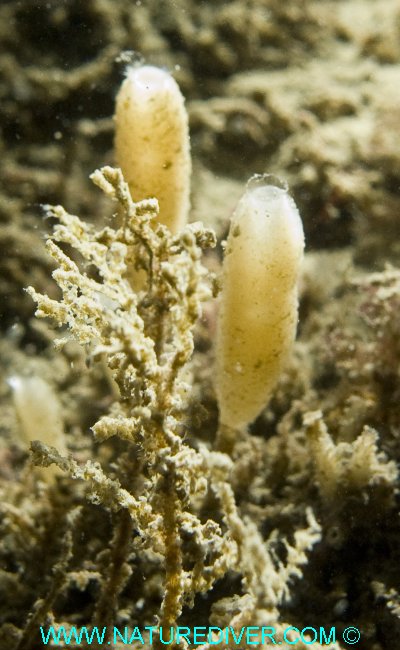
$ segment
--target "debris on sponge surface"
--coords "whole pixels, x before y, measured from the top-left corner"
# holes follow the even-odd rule
[[[385,650],[399,631],[400,571],[398,504],[400,320],[399,197],[400,158],[398,113],[400,68],[398,4],[358,0],[342,2],[190,2],[123,1],[38,3],[5,1],[0,8],[2,157],[0,207],[1,374],[0,459],[0,650],[33,650],[40,643],[39,626],[134,626],[154,625],[275,626],[278,640],[285,626],[336,628],[337,647],[346,647],[341,634],[349,626],[360,628],[363,649]],[[209,272],[220,273],[221,248],[200,251],[214,229],[220,242],[227,236],[229,218],[250,175],[269,171],[286,178],[303,220],[306,238],[306,258],[301,280],[299,329],[293,355],[262,414],[238,438],[230,456],[214,449],[218,413],[212,373],[216,315],[213,301],[206,302],[197,325],[188,303],[210,293]],[[163,291],[135,293],[123,268],[134,244],[124,218],[130,199],[109,200],[124,183],[109,170],[95,177],[105,193],[87,182],[92,171],[112,163],[114,100],[122,77],[121,52],[134,48],[152,65],[168,66],[186,98],[191,132],[193,167],[191,222],[203,222],[204,229],[191,226],[181,244],[159,233],[158,245]],[[52,443],[44,434],[29,448],[15,390],[22,386],[37,393],[37,414],[46,413],[45,386],[63,423]],[[149,225],[157,208],[152,202],[135,209],[154,244],[158,234]],[[38,319],[26,287],[33,286],[41,311],[53,319]],[[66,210],[48,211],[45,222],[39,204],[62,204]],[[170,403],[159,405],[171,369]],[[58,218],[50,248],[54,261],[46,253],[45,242]],[[183,304],[172,297],[178,291],[190,301]],[[56,465],[51,482],[42,477]],[[132,330],[141,344],[130,346]]]

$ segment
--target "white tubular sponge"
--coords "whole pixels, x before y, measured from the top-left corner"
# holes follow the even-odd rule
[[[67,456],[68,452],[65,440],[60,404],[55,392],[46,381],[37,376],[27,377],[16,375],[8,378],[7,382],[11,388],[15,408],[20,425],[21,442],[29,446],[32,441],[38,440],[56,448],[60,454]],[[50,468],[39,468],[38,473],[45,479],[52,481],[55,475],[61,472],[52,465]]]
[[[183,97],[177,84],[169,73],[156,67],[146,66],[130,68],[117,96],[115,120],[116,129],[115,142],[116,159],[129,186],[134,202],[153,197],[158,199],[160,210],[159,220],[175,234],[186,224],[189,208],[191,164],[188,119]]]
[[[254,176],[249,182],[232,218],[223,265],[223,286],[219,310],[216,355],[217,370],[216,387],[219,404],[221,425],[233,429],[243,428],[255,419],[264,407],[288,357],[295,337],[298,318],[298,296],[297,285],[304,246],[304,237],[301,219],[294,202],[281,182],[272,176]]]

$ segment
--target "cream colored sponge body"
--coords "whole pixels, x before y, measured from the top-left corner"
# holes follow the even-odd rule
[[[245,193],[241,199],[232,218],[223,267],[223,286],[218,318],[217,353],[217,378],[216,387],[219,403],[221,424],[234,428],[240,428],[251,422],[265,406],[290,351],[295,337],[298,314],[298,299],[297,284],[304,246],[304,237],[301,219],[294,202],[280,182],[270,176],[255,176],[250,180]]]
[[[177,233],[186,223],[189,207],[190,181],[191,168],[188,119],[183,97],[177,84],[168,72],[155,67],[147,66],[129,68],[125,79],[117,96],[115,120],[116,129],[115,142],[116,159],[128,183],[133,199],[137,201],[151,197],[157,197],[160,208],[160,221],[169,227],[173,233]]]

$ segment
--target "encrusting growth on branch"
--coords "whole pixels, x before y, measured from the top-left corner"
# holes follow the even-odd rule
[[[134,204],[120,170],[105,168],[92,175],[92,180],[121,205],[124,215],[122,226],[117,231],[107,227],[97,233],[91,226],[68,214],[60,206],[46,210],[60,221],[46,247],[59,266],[53,274],[63,293],[62,301],[58,302],[29,289],[30,294],[38,302],[38,317],[51,317],[58,325],[67,324],[74,337],[83,345],[88,346],[94,359],[104,356],[120,391],[121,400],[113,406],[111,414],[102,418],[92,427],[96,438],[101,441],[115,435],[140,445],[143,452],[142,463],[149,467],[151,477],[146,491],[136,498],[127,494],[103,475],[98,467],[88,467],[83,472],[69,463],[66,468],[70,474],[96,483],[97,499],[108,502],[115,498],[116,507],[128,507],[140,534],[157,542],[154,550],[162,550],[166,560],[166,585],[163,609],[169,625],[179,616],[184,600],[184,574],[179,556],[181,552],[178,532],[166,536],[164,530],[179,531],[179,519],[191,494],[197,492],[203,479],[196,479],[196,468],[203,463],[201,456],[183,444],[181,416],[185,412],[187,387],[181,377],[181,371],[191,356],[193,348],[192,328],[200,314],[201,302],[211,296],[211,290],[205,280],[207,271],[200,263],[201,247],[215,245],[214,235],[198,224],[187,226],[179,235],[173,236],[167,227],[157,221],[157,200],[149,200]],[[129,266],[139,266],[146,271],[147,282],[141,291],[134,294],[126,277]],[[83,272],[60,248],[59,243],[67,243],[74,247],[83,259]],[[163,482],[174,486],[175,495],[168,504],[152,495],[155,487],[160,494]],[[51,461],[63,466],[63,460],[50,454]],[[90,271],[95,266],[99,279],[92,278]],[[147,529],[142,527],[144,512]],[[230,544],[227,537],[225,552]]]

